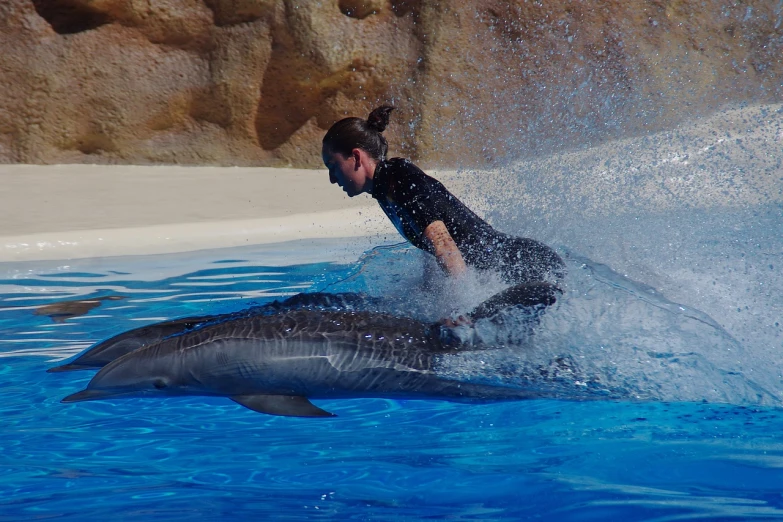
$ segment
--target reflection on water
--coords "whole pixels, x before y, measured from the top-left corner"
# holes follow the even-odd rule
[[[64,269],[55,262],[42,266],[38,272],[26,273],[12,265],[6,265],[8,277],[0,279],[0,357],[39,355],[54,360],[61,360],[76,354],[92,343],[140,325],[177,317],[228,312],[311,289],[327,282],[332,275],[351,268],[327,263],[281,267],[264,267],[254,261],[242,260],[225,261],[215,256],[202,258],[203,267],[183,273],[176,274],[177,256],[170,256],[164,268],[156,260],[135,260],[136,272],[115,270],[111,260],[99,260],[71,261],[68,269]],[[180,255],[184,269],[192,268],[194,255]],[[90,273],[80,269],[80,263],[90,264]]]
[[[95,299],[57,301],[53,303],[37,307],[34,312],[37,315],[44,315],[49,317],[56,323],[61,323],[70,318],[85,315],[91,310],[100,306],[103,301],[112,301],[124,299],[127,296],[112,295],[93,298]]]

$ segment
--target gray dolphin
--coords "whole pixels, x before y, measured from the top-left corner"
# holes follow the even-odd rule
[[[171,336],[178,335],[206,325],[249,316],[274,313],[295,308],[314,310],[351,310],[368,307],[373,308],[378,306],[378,300],[360,293],[343,293],[339,294],[317,293],[295,295],[282,301],[277,300],[263,305],[255,306],[237,312],[180,318],[147,325],[124,332],[95,344],[68,363],[47,369],[47,373],[52,373],[100,368],[114,360],[141,347],[155,343]]]
[[[532,397],[531,393],[522,389],[497,385],[469,383],[441,376],[435,371],[438,357],[459,354],[463,348],[448,333],[449,329],[410,319],[368,312],[296,311],[234,319],[211,325],[143,347],[120,357],[102,368],[89,383],[86,389],[62,399],[65,403],[127,397],[161,397],[190,395],[223,396],[257,412],[288,416],[321,417],[333,415],[310,403],[309,398],[377,397],[463,401],[478,400],[517,400]]]
[[[47,369],[47,373],[54,373],[78,370],[99,369],[112,361],[145,345],[152,344],[170,336],[179,334],[215,320],[216,316],[204,316],[202,317],[189,317],[176,319],[143,326],[117,335],[95,344],[69,363]]]
[[[294,309],[329,311],[366,311],[379,312],[389,303],[383,303],[380,299],[361,293],[341,293],[333,294],[317,292],[297,294],[287,299],[249,308],[241,311],[224,314],[180,318],[147,325],[121,333],[92,346],[68,363],[48,369],[49,373],[88,369],[98,369],[118,358],[144,346],[156,343],[171,336],[182,334],[207,325],[255,315],[271,314]],[[523,284],[508,288],[485,301],[468,314],[470,320],[476,320],[494,315],[500,309],[516,305],[528,307],[549,306],[556,301],[556,295],[562,292],[557,286],[542,282]]]

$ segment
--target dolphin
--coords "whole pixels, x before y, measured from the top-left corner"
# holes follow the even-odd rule
[[[332,294],[320,293],[297,294],[283,301],[275,301],[236,312],[179,318],[147,325],[124,332],[95,344],[68,363],[47,369],[47,373],[53,373],[78,370],[98,369],[123,355],[149,344],[153,344],[166,338],[193,330],[205,325],[253,315],[268,314],[296,308],[316,310],[338,309],[343,310],[351,310],[363,307],[378,307],[378,300],[361,293],[344,293]]]
[[[84,390],[63,398],[64,403],[131,397],[165,397],[189,395],[226,397],[254,411],[273,415],[311,417],[328,417],[333,415],[311,403],[309,399],[375,397],[461,401],[518,400],[533,397],[530,390],[490,383],[471,383],[439,375],[437,368],[439,357],[459,355],[465,349],[449,328],[381,313],[308,310],[292,310],[274,314],[236,318],[210,325],[136,349],[107,364],[93,378]]]
[[[179,335],[208,325],[256,315],[270,314],[296,309],[327,311],[364,311],[381,312],[385,304],[381,299],[361,293],[331,293],[316,292],[297,294],[282,301],[277,301],[231,313],[180,318],[147,325],[124,332],[102,341],[87,349],[71,362],[46,370],[50,373],[89,369],[98,369],[118,358],[144,346],[156,343],[171,336]],[[513,286],[489,298],[466,315],[472,321],[492,316],[501,309],[513,306],[535,307],[552,305],[556,300],[556,296],[563,291],[556,286],[545,282],[538,282]]]
[[[147,344],[151,344],[170,336],[179,334],[212,321],[219,316],[205,316],[203,317],[187,317],[166,321],[144,326],[127,331],[95,344],[69,363],[47,369],[47,373],[54,373],[78,370],[97,369],[104,366],[119,357],[137,349]]]

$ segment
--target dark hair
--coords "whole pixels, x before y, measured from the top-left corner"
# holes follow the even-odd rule
[[[332,125],[323,138],[323,146],[334,153],[339,153],[345,157],[349,156],[354,148],[359,148],[365,151],[378,162],[385,159],[388,148],[387,140],[381,135],[388,125],[391,112],[395,107],[384,105],[373,110],[366,120],[356,117],[345,118]]]

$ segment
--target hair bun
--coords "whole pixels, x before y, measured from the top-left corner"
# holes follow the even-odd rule
[[[394,110],[394,106],[384,105],[374,109],[367,118],[368,127],[380,133],[386,129],[389,123],[391,110]]]

